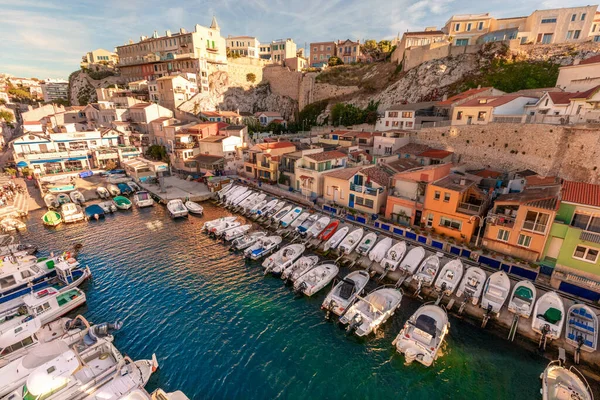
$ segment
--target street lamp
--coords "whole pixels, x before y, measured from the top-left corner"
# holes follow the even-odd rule
[[[469,222],[473,221],[476,218],[480,219],[479,220],[480,226],[478,234],[476,237],[476,241],[475,246],[477,247],[479,246],[479,242],[482,235],[483,222],[486,220],[491,219],[493,218],[489,216],[487,216],[483,217],[478,215],[474,215],[469,218]]]

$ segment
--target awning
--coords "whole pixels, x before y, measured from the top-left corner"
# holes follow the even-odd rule
[[[78,157],[71,157],[67,159],[68,161],[85,160],[88,158],[85,156],[80,156]]]
[[[62,159],[50,159],[46,160],[35,160],[31,161],[32,164],[36,164],[53,163],[58,163],[64,160]]]
[[[18,167],[27,167],[28,165],[28,163],[24,161],[20,161],[15,165]]]

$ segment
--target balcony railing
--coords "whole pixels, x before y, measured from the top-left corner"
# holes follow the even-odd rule
[[[482,211],[483,205],[480,205],[463,202],[460,202],[457,207],[457,211],[466,214],[471,214],[473,215],[478,214]]]
[[[200,145],[196,142],[185,143],[181,142],[176,142],[175,144],[175,148],[178,149],[192,149],[200,147],[198,146]]]
[[[514,226],[515,222],[515,218],[504,214],[496,214],[490,213],[489,216],[493,218],[493,224],[504,227],[511,228]]]
[[[543,233],[546,231],[547,226],[546,224],[536,223],[533,221],[524,221],[522,229],[525,230],[532,231],[536,232]]]
[[[30,160],[38,160],[51,159],[71,157],[77,157],[86,156],[90,153],[87,149],[85,150],[57,151],[35,152],[23,153],[19,153],[16,155],[20,158],[24,158]]]
[[[373,188],[360,185],[358,185],[351,183],[350,186],[350,190],[356,192],[369,195],[376,196],[380,193],[384,192],[383,191],[383,188]]]

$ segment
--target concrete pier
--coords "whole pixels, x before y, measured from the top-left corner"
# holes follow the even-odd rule
[[[204,201],[212,198],[214,194],[211,192],[205,184],[195,181],[190,181],[176,177],[172,176],[168,177],[164,177],[164,182],[163,191],[158,183],[138,183],[141,187],[151,193],[160,203],[165,204],[169,201],[175,199],[188,199],[192,201]]]

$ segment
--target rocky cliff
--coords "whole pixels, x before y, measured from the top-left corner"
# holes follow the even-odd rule
[[[115,84],[124,86],[125,82],[119,75],[108,75],[113,73],[108,71],[104,72],[92,71],[94,72],[86,72],[79,70],[72,73],[69,77],[69,100],[72,105],[85,105],[89,103],[97,101],[96,90],[98,88],[105,88]]]

